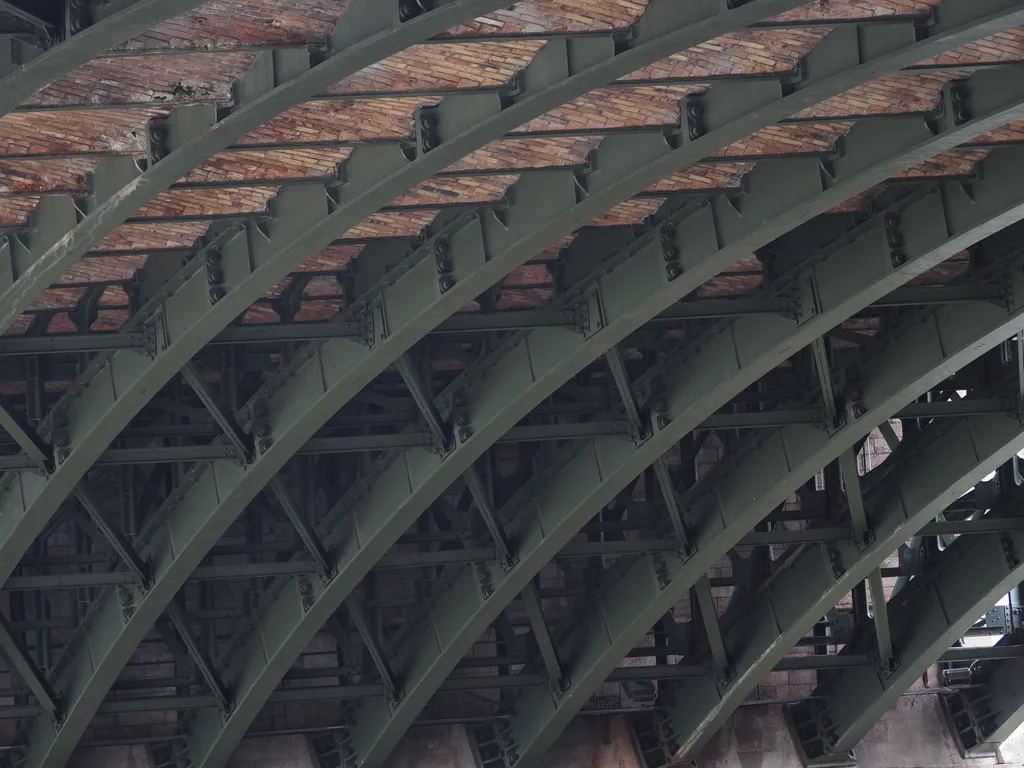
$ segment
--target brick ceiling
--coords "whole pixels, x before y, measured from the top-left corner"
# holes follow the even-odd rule
[[[358,141],[409,138],[415,109],[435,103],[451,90],[500,88],[539,51],[546,35],[628,28],[646,9],[642,0],[531,0],[448,31],[439,41],[414,47],[361,71],[256,129],[230,149],[207,160],[101,241],[94,256],[70,268],[6,333],[76,331],[68,315],[91,286],[106,285],[91,332],[118,330],[128,317],[125,284],[139,268],[168,249],[190,247],[217,217],[258,214],[279,189],[275,182],[333,175]],[[211,0],[193,11],[162,24],[40,90],[0,123],[0,226],[16,230],[27,225],[42,195],[85,192],[86,175],[104,155],[146,156],[148,123],[184,103],[230,104],[233,85],[261,49],[277,46],[320,46],[346,8],[346,0]],[[553,110],[457,162],[440,177],[420,184],[347,233],[344,239],[311,258],[299,271],[312,273],[296,321],[322,320],[338,313],[343,298],[337,277],[368,238],[414,236],[445,207],[501,201],[523,169],[581,164],[608,132],[626,128],[671,126],[679,121],[679,99],[710,89],[729,76],[786,75],[833,30],[827,23],[884,16],[925,17],[936,2],[818,0],[755,28],[727,35],[670,57]],[[1024,60],[1024,30],[1014,28],[859,87],[798,114],[791,122],[767,128],[654,185],[646,194],[616,206],[591,223],[596,226],[635,224],[656,210],[669,192],[736,190],[760,156],[797,153],[827,155],[858,117],[932,111],[944,83],[969,75],[976,67]],[[1014,124],[977,139],[980,148],[951,151],[905,171],[901,177],[969,176],[993,143],[1020,140],[1024,126]],[[534,306],[550,298],[550,280],[543,263],[565,240],[510,275],[498,309]],[[756,259],[736,265],[742,277],[720,277],[700,291],[705,296],[748,291],[758,280]],[[280,319],[269,301],[255,305],[244,316],[245,323],[275,323]],[[843,211],[869,205],[876,189],[845,203]],[[268,301],[279,296],[292,277],[265,294]]]

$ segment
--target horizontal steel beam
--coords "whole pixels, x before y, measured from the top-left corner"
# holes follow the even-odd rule
[[[106,449],[95,462],[95,466],[116,466],[127,464],[198,462],[221,458],[245,458],[232,444],[212,444],[211,445]],[[434,440],[432,433],[408,429],[394,434],[310,438],[295,455],[317,455],[409,449],[433,446]],[[628,422],[598,419],[586,422],[520,426],[512,428],[497,440],[495,444],[585,439],[593,437],[628,435]],[[818,424],[823,420],[817,409],[786,409],[778,411],[714,414],[696,427],[695,431],[740,430],[759,429],[797,424]],[[980,402],[964,401],[940,401],[910,405],[896,414],[893,418],[908,419],[952,418],[973,413],[1010,412],[1015,408],[1010,400],[993,399]],[[35,466],[24,456],[0,456],[0,470],[26,469]]]
[[[442,337],[543,328],[575,328],[577,311],[571,308],[562,311],[546,310],[525,310],[490,313],[461,313],[448,318],[429,333],[428,337]],[[665,311],[644,325],[639,330],[665,331],[685,328],[689,322],[754,314],[779,314],[788,311],[784,304],[767,298],[745,296],[725,299],[702,299],[682,302]],[[99,352],[121,349],[142,349],[146,343],[141,333],[100,333],[0,338],[0,355],[22,355]],[[232,326],[211,339],[211,345],[305,342],[337,338],[358,338],[361,332],[356,323],[319,322],[272,325]],[[890,307],[931,305],[999,298],[996,291],[986,286],[951,286],[902,287],[868,306],[865,313]]]
[[[169,696],[121,697],[105,700],[97,713],[103,715],[158,711],[215,709],[218,705],[214,695]],[[338,700],[348,701],[369,698],[386,698],[388,694],[383,684],[342,685],[299,687],[276,690],[268,699],[268,703],[278,704]],[[439,688],[439,692],[514,690],[543,683],[543,676],[535,673],[520,673],[513,675],[477,675],[448,678]],[[699,678],[704,671],[702,665],[679,665],[641,665],[617,668],[610,673],[606,682],[620,682],[648,680],[667,681],[684,681]],[[855,670],[870,669],[873,661],[869,655],[804,655],[783,658],[773,667],[773,671],[828,670]],[[991,648],[952,648],[948,656],[965,661],[980,660],[992,657]],[[0,706],[0,720],[30,717],[36,710],[33,706]],[[496,665],[508,659],[484,659],[480,666]],[[322,676],[329,677],[334,670],[323,670]]]
[[[280,554],[294,556],[289,562],[243,563],[232,565],[200,566],[193,571],[188,581],[221,580],[241,580],[277,576],[315,575],[318,571],[317,563],[301,557],[303,553],[281,550]],[[63,573],[40,575],[12,576],[3,586],[4,591],[27,591],[109,586],[140,583],[139,578],[129,571],[98,571],[89,573]],[[392,552],[383,556],[372,570],[391,570],[427,566],[464,565],[497,559],[492,547],[471,547],[472,541],[466,540],[459,549],[414,553]],[[644,554],[673,553],[676,549],[671,542],[643,538],[618,541],[575,543],[568,545],[555,555],[554,560],[585,559],[597,556],[624,556]],[[796,544],[840,542],[850,540],[852,533],[850,529],[841,527],[747,533],[738,543],[738,547],[782,546]],[[1024,531],[1024,520],[982,520],[957,522],[933,522],[921,529],[917,536],[986,535],[994,533]]]

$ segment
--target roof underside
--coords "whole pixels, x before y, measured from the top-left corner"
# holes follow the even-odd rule
[[[791,700],[794,738],[807,761],[838,759],[957,638],[1018,629],[975,620],[1021,578],[1016,555],[1020,433],[1021,218],[1024,214],[1024,10],[1010,0],[749,0],[526,0],[211,0],[176,4],[144,0],[34,3],[0,3],[0,144],[0,603],[0,743],[12,765],[59,768],[79,745],[148,743],[156,765],[221,768],[245,734],[308,731],[322,766],[380,766],[408,727],[430,721],[469,721],[481,768],[535,765],[579,710],[630,709],[633,740],[648,768],[694,757],[743,700]],[[958,745],[976,755],[1024,718],[1024,693],[995,713],[973,713]],[[938,585],[969,583],[936,630],[918,585],[926,559]],[[1005,677],[960,655],[975,690]],[[953,716],[980,704],[950,686]],[[979,575],[992,540],[1003,572]]]

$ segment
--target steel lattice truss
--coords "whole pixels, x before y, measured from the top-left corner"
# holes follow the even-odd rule
[[[930,665],[940,663],[948,684],[942,701],[965,756],[990,754],[1024,719],[1018,613],[984,614],[1023,579],[1024,523],[1018,452],[1024,452],[1024,5],[1014,0],[686,0],[223,0],[207,3],[160,0],[0,0],[0,557],[7,766],[60,768],[78,746],[146,739],[160,768],[222,768],[247,732],[273,733],[300,717],[322,766],[378,767],[416,723],[467,719],[480,767],[535,766],[581,709],[627,708],[634,744],[649,768],[691,759],[770,674],[804,761],[835,766]],[[1002,633],[993,649],[956,648],[968,633]]]

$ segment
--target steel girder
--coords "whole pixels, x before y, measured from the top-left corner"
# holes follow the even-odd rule
[[[865,579],[893,551],[971,485],[1021,447],[1022,428],[1015,417],[986,416],[933,424],[912,446],[905,446],[893,457],[902,469],[887,476],[869,495],[869,544],[853,540],[801,550],[765,589],[748,596],[741,605],[730,606],[729,616],[734,619],[726,631],[730,668],[712,670],[685,685],[665,684],[660,691],[660,729],[670,760],[692,758],[750,692],[816,620],[854,586]],[[923,614],[908,613],[903,616],[921,625],[912,628],[893,612],[893,641],[899,665],[888,681],[875,666],[867,670],[886,709],[910,684],[906,669],[920,669],[918,654],[928,651],[918,645],[937,625],[923,621]],[[1005,577],[1009,571],[1005,557],[999,557],[973,582],[960,576],[958,600],[999,568]],[[1017,534],[971,537],[986,540],[981,546],[988,558],[1003,538],[1019,541]],[[828,763],[845,762],[849,746],[841,751],[837,743]],[[894,599],[909,612],[918,603],[903,603],[914,591],[908,590]],[[964,604],[949,603],[949,621],[955,623]],[[956,552],[972,551],[973,544],[962,538]],[[809,747],[809,739],[802,747],[820,759],[822,750]],[[935,651],[924,666],[934,661],[945,649]],[[807,734],[807,724],[801,716],[800,734]],[[919,581],[930,586],[929,575]],[[872,713],[884,711],[872,705]]]
[[[68,573],[11,577],[4,586],[4,591],[28,591],[113,586],[140,582],[129,570],[97,570],[88,573]],[[463,548],[415,553],[388,553],[373,567],[375,571],[423,566],[468,565],[493,558],[493,550],[476,545],[476,539],[458,540]],[[200,566],[190,577],[190,581],[224,580],[278,576],[316,576],[317,565],[300,557],[286,562],[268,562],[234,565]],[[618,557],[639,554],[670,554],[677,549],[671,540],[643,538],[615,541],[577,543],[566,546],[554,557],[555,561],[605,556]],[[848,539],[852,528],[840,526],[790,531],[751,532],[743,536],[737,547],[783,546],[792,544],[823,543]],[[980,521],[932,522],[920,531],[919,536],[975,535],[1024,530],[1024,522],[1017,519]],[[67,561],[33,560],[33,566],[68,565]],[[232,550],[229,554],[258,554],[266,550]],[[114,565],[104,559],[90,563],[97,568]],[[718,579],[712,586],[732,585],[732,579]],[[647,514],[642,520],[653,520],[652,514]],[[1010,413],[1011,408],[993,412]],[[905,569],[907,577],[913,573]]]
[[[872,425],[848,417],[848,424],[832,435],[808,425],[786,428],[765,438],[766,449],[749,452],[750,471],[730,473],[730,488],[709,491],[709,480],[683,498],[693,553],[680,559],[645,556],[633,561],[593,610],[559,645],[570,683],[554,696],[547,685],[523,692],[510,733],[520,760],[533,764],[619,659],[619,648],[639,637],[752,527],[791,491],[827,461],[821,458],[847,448],[869,432]],[[629,481],[727,399],[839,321],[832,317],[811,316],[794,323],[780,317],[777,328],[770,328],[762,321],[725,323],[700,338],[655,378],[661,382],[650,437],[634,447],[624,440],[598,438],[568,450],[543,480],[524,490],[523,514],[514,531],[513,540],[557,547],[561,536],[570,536]],[[817,295],[817,308],[824,311],[834,299],[840,316],[851,306],[843,301],[857,292],[852,274],[863,269],[876,276],[872,262],[892,271],[882,215],[868,227],[875,237],[855,238],[812,266],[815,288],[803,295]],[[899,381],[904,388],[892,391],[878,382],[884,392],[864,413],[888,415],[935,382],[938,371],[924,372],[908,362],[885,385]],[[958,349],[947,343],[942,372],[949,372],[981,352],[984,347]],[[445,606],[452,616],[433,608],[431,624],[451,624],[467,602],[464,594],[462,605]],[[934,214],[918,218],[927,249],[935,247]],[[1007,220],[997,214],[975,231],[975,240]],[[993,308],[1002,329],[1007,317]],[[719,498],[724,507],[720,517],[713,505]],[[498,591],[507,579],[494,576]],[[528,549],[519,542],[520,563]],[[974,207],[964,198],[961,211]],[[741,503],[740,499],[757,499],[755,504]],[[594,626],[604,616],[608,626]],[[751,490],[759,482],[769,487]],[[783,470],[787,460],[793,472]],[[988,337],[989,344],[1003,339]]]
[[[580,704],[564,700],[572,694],[584,701],[598,684],[627,638],[635,639],[647,632],[660,611],[667,610],[705,571],[728,547],[706,550],[698,544],[712,532],[745,529],[819,468],[855,443],[848,439],[852,431],[862,437],[881,419],[874,414],[851,429],[844,427],[831,440],[824,432],[796,429],[768,435],[727,473],[717,473],[718,479],[728,477],[736,491],[719,483],[701,503],[696,530],[697,552],[688,558],[643,557],[613,575],[617,579],[582,621],[580,630],[570,631],[559,645],[563,658],[567,658],[572,685],[564,692],[539,687],[525,692],[514,706],[516,716],[510,724],[509,740],[525,765],[533,765]],[[686,689],[686,719],[666,727],[681,755],[692,755],[768,670],[759,666],[770,650],[781,658],[793,644],[789,634],[775,646],[779,634],[770,622],[771,634],[728,636],[726,646],[731,669],[701,678],[705,685]],[[961,339],[967,344],[947,344],[967,318],[954,310],[940,312],[926,321],[930,328],[907,328],[907,336],[892,343],[901,356],[883,355],[888,372],[871,365],[874,376],[865,379],[868,402],[881,390],[891,394],[889,385],[902,378],[891,370],[903,363],[906,370],[907,355],[920,354],[923,344],[930,348],[927,354],[938,360],[941,344],[970,356],[978,351],[975,337]],[[990,468],[1009,457],[1021,444],[1017,420],[1003,417],[1000,421],[1004,441],[984,466]],[[917,518],[910,526],[899,509],[898,528],[887,537],[883,546],[871,545],[877,556],[873,566],[918,528]],[[987,336],[983,346],[992,346],[1021,324],[1019,314],[1007,323],[1004,315],[980,330]],[[864,577],[862,573],[836,592],[805,613],[810,616]],[[847,543],[837,547],[842,568],[852,561]],[[819,564],[831,568],[824,547],[812,547]],[[805,610],[805,603],[795,599],[775,611]],[[925,390],[920,378],[909,390],[900,389],[899,398]],[[926,378],[935,383],[943,375],[930,372]],[[756,671],[748,675],[747,662],[758,665]],[[749,512],[742,526],[734,523]],[[911,365],[920,373],[916,360]]]
[[[961,537],[944,550],[927,574],[913,578],[884,608],[891,628],[893,657],[888,665],[875,652],[873,632],[846,646],[839,656],[859,650],[875,655],[876,665],[821,676],[814,699],[787,707],[787,716],[799,752],[806,765],[837,765],[852,761],[854,747],[894,703],[975,621],[1021,580],[1023,572],[1024,535],[1005,533],[993,536]],[[940,500],[955,498],[992,468],[991,452],[1005,455],[1002,442],[1016,451],[1024,446],[1024,430],[1016,417],[993,421],[968,419],[962,424],[942,424],[937,430],[942,436],[921,446],[909,477],[900,477],[898,495],[878,504],[871,517],[873,531],[882,533],[895,526],[907,531],[941,511]],[[842,563],[847,572],[837,579],[820,551],[798,557],[759,598],[762,604],[738,622],[747,632],[745,644],[735,648],[744,660],[763,647],[766,630],[787,638],[807,625],[804,619],[831,598],[839,598],[886,557],[886,552],[846,548]],[[692,706],[693,691],[682,685],[672,687],[679,707]],[[769,605],[776,608],[773,624],[766,624]],[[697,687],[704,699],[709,685],[705,682]],[[935,492],[953,479],[950,488]]]
[[[618,201],[643,188],[677,166],[684,166],[716,146],[711,142],[686,144],[680,152],[661,137],[616,136],[601,146],[598,169],[589,176],[584,198],[574,173],[533,174],[523,182],[525,202],[506,215],[504,222],[487,215],[461,222],[443,235],[454,266],[450,279],[436,277],[436,263],[413,258],[386,278],[392,285],[365,308],[370,330],[369,347],[348,340],[336,346],[322,345],[306,350],[282,379],[282,388],[269,387],[264,397],[273,438],[247,471],[228,461],[222,472],[217,461],[203,468],[190,479],[191,485],[169,504],[164,527],[157,533],[160,543],[151,543],[151,555],[158,564],[152,586],[142,594],[125,597],[135,608],[124,612],[109,599],[100,602],[79,636],[78,651],[91,644],[87,637],[101,634],[109,654],[96,654],[88,659],[73,652],[65,655],[55,674],[78,692],[67,700],[74,703],[54,739],[51,727],[42,720],[31,731],[42,736],[45,744],[62,744],[59,750],[41,746],[40,757],[60,754],[88,722],[86,701],[96,703],[134,647],[153,611],[159,611],[227,525],[263,484],[254,478],[271,476],[303,442],[306,428],[314,429],[381,370],[424,332],[549,242]],[[312,224],[320,214],[337,226],[339,213],[352,212],[342,204],[334,213],[323,214],[328,202],[319,195],[292,188],[281,195],[270,227],[246,227],[242,232],[230,232],[215,244],[217,262],[210,266],[225,279],[224,293],[214,300],[212,309],[223,325],[239,311],[242,291],[235,291],[234,278],[252,288],[251,275],[261,275],[260,291],[304,259],[294,259],[292,264],[281,264],[297,250],[296,241],[307,247],[307,256],[325,244],[322,231]],[[165,353],[174,347],[175,333],[166,333],[168,318],[175,314],[176,321],[187,322],[191,337],[180,336],[194,346],[209,330],[216,330],[217,323],[183,309],[204,300],[195,294],[207,292],[199,268],[190,264],[170,286],[176,293],[161,297],[161,304],[180,300],[179,308],[170,313],[162,309],[158,357],[178,357]],[[902,66],[925,54],[927,43],[882,56],[869,64],[822,79],[805,81],[807,88],[795,96],[817,93],[814,99],[847,89],[854,82],[888,67]],[[774,115],[773,109],[784,111],[804,105],[798,98],[783,109],[784,98],[755,119],[750,116],[729,121],[734,112],[726,104],[707,111],[723,121],[721,136],[717,130],[709,134],[723,145],[732,140],[734,132],[746,133]],[[393,168],[393,155],[382,156],[380,147],[364,146],[358,163],[347,162],[354,176],[380,173],[381,167]],[[954,27],[930,42],[936,51],[979,31],[965,29],[969,23],[960,18]],[[981,131],[1013,118],[1006,112],[998,117],[977,118],[970,124]],[[122,634],[110,635],[105,623],[132,614]],[[537,226],[553,210],[568,209],[567,214],[549,227]],[[444,140],[438,148],[414,162],[421,169],[444,152]],[[836,38],[835,50],[854,56],[851,39]],[[995,26],[1013,23],[1015,16],[998,14],[984,24]],[[371,362],[341,371],[333,366],[343,359],[347,363],[364,358]],[[267,244],[266,231],[289,244],[288,248]],[[581,88],[580,77],[593,76],[593,67],[567,79]],[[196,546],[184,547],[169,538],[169,529]],[[867,47],[884,51],[901,44],[893,41]],[[528,234],[503,250],[521,226]],[[174,365],[166,358],[157,366],[166,374]],[[210,499],[220,499],[216,514],[209,515]],[[107,415],[101,422],[106,431],[116,422]],[[152,306],[140,321],[151,320],[156,314]],[[285,267],[269,276],[261,267]],[[329,356],[327,381],[320,362]],[[634,167],[638,156],[648,158],[637,171]],[[234,312],[219,312],[220,305],[231,304]],[[428,296],[424,296],[423,285],[432,286]],[[493,256],[498,250],[507,255],[505,259]],[[382,183],[369,190],[378,195]],[[864,51],[858,50],[855,60],[860,61]],[[455,157],[442,159],[443,167]],[[178,343],[179,352],[189,345]],[[514,112],[514,106],[498,117]],[[215,255],[209,247],[204,256]],[[320,397],[310,395],[312,386]],[[97,655],[102,661],[91,666]],[[68,725],[74,713],[74,728]],[[232,713],[240,711],[237,701]],[[946,20],[953,22],[951,10]],[[136,382],[140,365],[136,364]]]
[[[461,382],[463,407],[443,398],[438,405],[445,416],[468,416],[468,435],[458,441],[452,454],[437,455],[426,449],[393,455],[380,463],[377,477],[339,505],[367,524],[357,523],[361,535],[354,539],[344,524],[329,526],[339,573],[322,592],[317,587],[304,610],[300,594],[282,587],[275,600],[263,608],[253,628],[239,638],[228,665],[228,678],[244,682],[233,712],[225,725],[238,729],[229,740],[221,723],[196,723],[192,740],[209,739],[234,745],[244,732],[242,708],[253,718],[286,669],[363,575],[419,514],[512,425],[577,370],[650,317],[701,284],[744,253],[764,243],[810,215],[895,172],[910,144],[917,147],[920,136],[898,138],[883,149],[883,135],[867,123],[855,127],[848,139],[849,157],[839,161],[831,187],[823,192],[818,163],[804,159],[763,163],[749,179],[751,192],[742,204],[742,217],[723,200],[700,207],[696,212],[683,208],[628,247],[611,255],[592,281],[585,281],[565,301],[590,305],[590,326],[580,335],[566,329],[545,329],[514,336]],[[436,682],[462,655],[457,642],[422,679],[403,668],[404,692],[381,729],[355,729],[371,746],[358,750],[365,766],[379,761],[429,697]],[[962,247],[930,252],[929,258],[896,277],[890,263],[868,302]],[[670,228],[681,255],[682,276],[667,274],[661,235]],[[844,306],[819,332],[823,332],[854,310]],[[579,247],[594,262],[593,240],[583,240]],[[769,180],[784,176],[788,180],[785,191]],[[451,240],[453,262],[460,263],[455,240]],[[990,91],[1007,98],[1005,84]],[[191,755],[196,765],[205,765],[200,753]],[[266,639],[286,627],[286,635]],[[509,234],[519,227],[509,219]],[[479,633],[458,640],[472,642]],[[558,207],[545,203],[548,213]],[[515,574],[527,574],[518,565]]]
[[[427,12],[416,2],[357,0],[345,10],[332,33],[326,59],[317,64],[306,49],[281,49],[259,53],[234,88],[234,108],[219,120],[215,105],[190,105],[176,109],[152,137],[155,162],[143,172],[128,158],[109,158],[94,172],[85,218],[80,222],[71,196],[46,197],[33,223],[40,240],[27,248],[9,245],[12,269],[0,276],[0,331],[6,328],[63,272],[133,214],[197,166],[285,110],[311,98],[348,76],[464,21],[506,6],[501,0],[440,0]],[[340,199],[336,189],[320,190],[335,198],[336,220],[358,222],[422,181],[487,143],[574,97],[688,47],[799,5],[799,0],[759,0],[734,10],[712,0],[702,0],[683,8],[666,0],[650,4],[629,50],[620,53],[612,34],[582,39],[557,38],[548,42],[522,74],[522,87],[513,95],[453,93],[430,113],[435,122],[431,146],[418,145],[415,159],[409,162],[398,143],[362,148],[361,157],[351,157],[343,164],[346,187]],[[1010,0],[985,0],[986,13],[1012,8]],[[406,16],[411,5],[416,15]]]
[[[441,340],[466,338],[476,334],[548,327],[575,328],[577,311],[513,310],[490,313],[457,313],[430,332],[427,336]],[[108,332],[84,334],[64,333],[50,336],[6,337],[0,339],[0,356],[94,352],[107,352],[117,349],[141,349],[146,346],[141,334]],[[211,340],[211,346],[236,343],[278,343],[314,341],[340,337],[359,338],[361,331],[357,323],[333,323],[306,322],[294,324],[235,326],[226,329]],[[707,298],[678,303],[643,326],[640,330],[663,331],[684,328],[690,321],[753,314],[772,314],[781,310],[778,302],[766,299],[744,297],[723,299]],[[953,286],[924,286],[899,289],[865,309],[872,312],[888,307],[942,304],[986,298],[985,289]]]
[[[45,199],[34,222],[38,243],[7,244],[12,269],[0,277],[0,330],[6,328],[50,284],[114,228],[197,165],[284,110],[311,97],[348,75],[464,20],[502,7],[500,0],[445,0],[441,6],[403,23],[397,2],[389,8],[368,0],[348,7],[332,34],[328,60],[314,66],[307,51],[291,49],[260,53],[235,87],[235,109],[220,120],[213,105],[181,107],[159,128],[159,160],[143,172],[128,158],[107,159],[95,172],[86,208],[88,215],[76,226],[78,212],[70,195]],[[420,145],[418,157],[409,163],[399,145],[382,145],[344,163],[348,189],[337,203],[337,214],[363,218],[465,155],[566,101],[688,47],[799,5],[795,0],[759,0],[734,9],[713,0],[682,4],[656,0],[646,9],[625,52],[611,34],[578,40],[557,38],[548,42],[522,74],[520,87],[513,95],[455,93],[424,114],[431,123],[431,146]],[[1009,0],[948,0],[927,40],[911,46],[916,33],[913,25],[851,27],[832,34],[808,56],[809,69],[817,75],[788,87],[798,92],[780,100],[781,85],[719,84],[702,127],[725,139],[720,145],[706,139],[684,165],[840,91],[810,87],[829,73],[849,77],[847,88],[891,68],[908,66],[921,59],[1024,21],[1024,13]],[[775,100],[774,109],[753,110],[746,121],[732,119],[744,112],[735,105],[766,106]],[[904,56],[875,70],[883,54],[903,47]],[[367,164],[375,167],[372,183],[363,184]],[[730,108],[715,105],[735,99]],[[648,177],[654,184],[663,174]],[[730,131],[719,125],[731,121]]]
[[[84,220],[70,194],[43,198],[31,225],[38,237],[26,247],[17,242],[3,242],[5,270],[0,275],[0,329],[6,329],[58,277],[126,219],[197,166],[270,119],[354,73],[464,21],[501,7],[501,0],[440,0],[434,10],[418,13],[407,18],[399,1],[356,0],[346,9],[332,33],[326,60],[316,64],[307,49],[283,49],[261,52],[233,87],[234,105],[228,115],[219,119],[216,105],[190,105],[176,108],[151,136],[151,164],[144,172],[131,157],[105,158],[91,176]],[[374,186],[382,173],[367,179],[356,178],[356,187]],[[396,196],[412,185],[399,184]],[[392,199],[386,197],[365,216]],[[386,167],[396,171],[394,158]],[[356,222],[363,217],[353,213]]]

